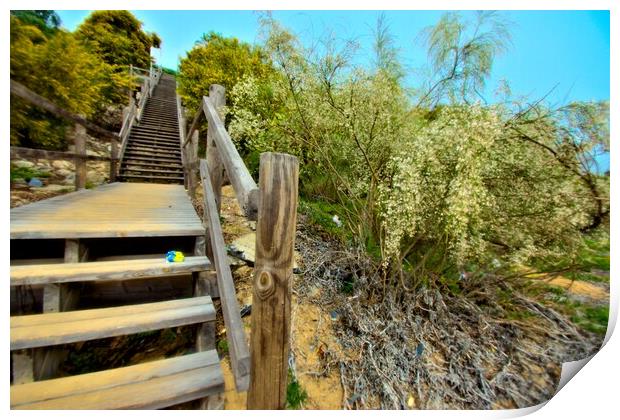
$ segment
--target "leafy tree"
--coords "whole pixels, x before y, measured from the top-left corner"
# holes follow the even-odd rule
[[[179,68],[178,84],[180,94],[189,108],[193,110],[197,109],[202,97],[208,94],[208,89],[211,84],[218,84],[223,85],[229,93],[235,84],[245,75],[251,75],[260,81],[272,73],[272,69],[261,49],[240,41],[236,38],[227,38],[213,32],[204,35],[181,61]]]
[[[494,58],[505,51],[510,41],[510,35],[507,24],[496,12],[478,12],[474,22],[465,21],[457,12],[451,12],[443,15],[438,23],[423,30],[421,37],[426,43],[428,56],[431,62],[432,70],[427,82],[419,89],[421,94],[417,105],[421,107],[433,108],[443,99],[447,98],[452,104],[461,101],[468,103],[482,98],[480,93],[491,71]]]
[[[149,67],[151,62],[150,47],[160,47],[161,40],[156,33],[148,33],[143,30],[141,22],[130,12],[123,10],[109,10],[105,11],[94,11],[78,28],[76,32],[78,38],[87,42],[91,49],[107,63],[113,65],[132,65],[145,68]]]
[[[24,23],[21,19],[11,16],[10,40],[11,44],[10,65],[11,79],[19,82],[40,95],[45,97],[65,109],[74,113],[92,117],[109,105],[121,102],[123,89],[129,86],[129,78],[123,74],[115,72],[113,67],[105,63],[96,55],[90,52],[73,34],[60,30],[48,37],[35,26]],[[64,145],[64,133],[66,122],[61,119],[56,118],[16,97],[11,97],[11,144],[63,149]]]
[[[49,10],[15,10],[11,11],[11,15],[16,17],[26,24],[35,26],[46,35],[51,35],[57,30],[61,23],[60,18],[55,11]]]

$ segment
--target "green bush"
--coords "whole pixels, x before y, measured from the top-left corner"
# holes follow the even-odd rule
[[[287,409],[297,409],[301,408],[302,404],[307,400],[308,396],[306,391],[302,387],[297,380],[293,375],[291,370],[289,369],[288,377],[289,381],[287,387]]]

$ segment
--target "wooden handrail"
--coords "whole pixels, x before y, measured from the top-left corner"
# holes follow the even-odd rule
[[[119,152],[118,160],[122,160],[124,156],[127,147],[129,135],[130,131],[133,126],[136,119],[136,107],[133,98],[130,100],[129,111],[124,119],[123,124],[119,133],[119,137],[121,141],[120,154]]]
[[[110,158],[93,155],[80,155],[72,152],[68,152],[48,150],[27,148],[15,146],[10,146],[10,158],[13,159],[27,158],[48,159],[63,159],[67,160],[74,159],[78,157],[84,159],[94,161],[110,161]]]
[[[203,109],[209,125],[212,127],[214,140],[216,144],[219,155],[229,179],[234,189],[239,204],[248,219],[256,221],[258,208],[258,187],[256,183],[249,172],[224,126],[217,111],[211,102],[208,97],[203,97]]]
[[[149,90],[150,79],[146,78],[143,82],[140,89],[140,99],[138,105],[137,118],[139,122],[141,119],[143,110],[149,95],[150,95],[150,88]]]
[[[240,206],[249,220],[256,220],[258,205],[258,187],[249,172],[224,126],[217,111],[208,97],[203,97],[200,108],[195,115],[191,126],[186,135],[183,148],[189,143],[191,136],[201,120],[203,112],[212,131],[213,136],[219,155],[233,187]]]
[[[201,101],[199,108],[196,112],[192,121],[192,123],[185,136],[185,141],[181,144],[184,148],[190,140],[193,133],[198,127],[198,125],[202,120],[204,118],[203,109],[203,102]]]
[[[181,158],[182,162],[184,179],[184,183],[185,187],[188,187],[188,171],[189,171],[187,163],[186,150],[184,149],[185,139],[186,119],[183,110],[181,98],[176,92],[177,117],[178,121],[179,134],[179,138],[181,149]],[[194,192],[190,190],[190,195]],[[191,187],[194,188],[194,186]]]
[[[226,327],[226,332],[233,374],[237,391],[246,391],[249,386],[250,364],[250,354],[236,297],[236,293],[219,218],[206,160],[202,159],[200,163],[200,174],[202,181],[204,196],[204,205],[206,210],[208,227],[211,246],[213,253],[213,262],[215,267],[222,311]]]
[[[35,105],[40,107],[57,116],[67,119],[83,126],[87,129],[108,139],[118,139],[118,135],[99,126],[78,115],[72,113],[62,108],[45,98],[37,94],[18,82],[10,79],[10,92],[15,95]]]

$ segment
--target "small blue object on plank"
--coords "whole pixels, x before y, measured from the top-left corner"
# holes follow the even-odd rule
[[[169,262],[183,262],[185,258],[183,252],[179,251],[168,251],[166,255],[166,260]]]

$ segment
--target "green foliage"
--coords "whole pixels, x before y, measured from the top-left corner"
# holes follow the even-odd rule
[[[22,179],[28,182],[33,178],[45,178],[50,177],[49,173],[37,170],[32,168],[11,166],[10,175],[10,179],[12,182],[18,179]]]
[[[342,206],[335,204],[330,204],[324,201],[314,201],[306,200],[302,198],[299,202],[298,207],[299,212],[307,216],[309,224],[318,228],[335,238],[345,240],[344,229],[336,224],[332,218],[336,215],[342,215],[343,211]]]
[[[297,380],[293,375],[292,371],[289,369],[288,377],[287,394],[287,409],[300,409],[303,403],[307,400],[308,396],[306,391],[302,387]]]
[[[47,35],[52,35],[57,30],[61,23],[60,18],[56,12],[51,10],[12,10],[11,15],[21,20],[25,24],[34,26]]]
[[[73,34],[60,30],[55,31],[52,35],[47,35],[34,26],[26,23],[11,15],[10,40],[11,44],[10,61],[11,79],[20,82],[30,89],[70,112],[92,118],[108,106],[125,100],[124,89],[130,85],[129,78],[101,60],[87,49]],[[12,97],[11,116],[11,144],[40,148],[65,149],[65,131],[67,121],[51,116],[46,112],[18,98]]]
[[[164,67],[162,67],[163,74],[164,73],[169,74],[175,76],[179,75],[178,74],[177,70],[172,69]]]
[[[436,25],[427,27],[422,33],[422,39],[426,42],[428,56],[431,62],[432,72],[426,85],[420,90],[421,96],[418,102],[418,106],[434,107],[443,99],[447,98],[451,103],[475,101],[480,97],[480,91],[484,88],[486,79],[490,74],[494,58],[505,51],[510,41],[510,36],[507,23],[495,12],[478,12],[476,19],[472,22],[466,21],[456,12],[445,13]]]
[[[125,66],[132,65],[148,69],[151,63],[150,47],[160,47],[161,41],[157,34],[145,32],[142,27],[142,23],[130,12],[123,10],[106,10],[104,11],[95,11],[89,15],[76,31],[76,36],[88,44],[90,49],[107,63],[111,65],[121,65]]]
[[[240,41],[236,38],[227,38],[213,32],[204,35],[180,62],[178,76],[179,93],[191,111],[196,110],[203,96],[208,95],[210,84],[221,84],[228,93],[243,76],[253,76],[260,80],[268,76],[273,71],[261,49]]]
[[[603,306],[595,306],[597,307],[586,306],[579,304],[574,304],[575,314],[571,317],[571,321],[583,328],[589,331],[597,334],[604,335],[606,332],[608,324],[609,312],[609,307]]]
[[[229,345],[227,340],[226,339],[222,339],[217,342],[217,347],[221,355],[222,354],[228,354],[229,350]]]

